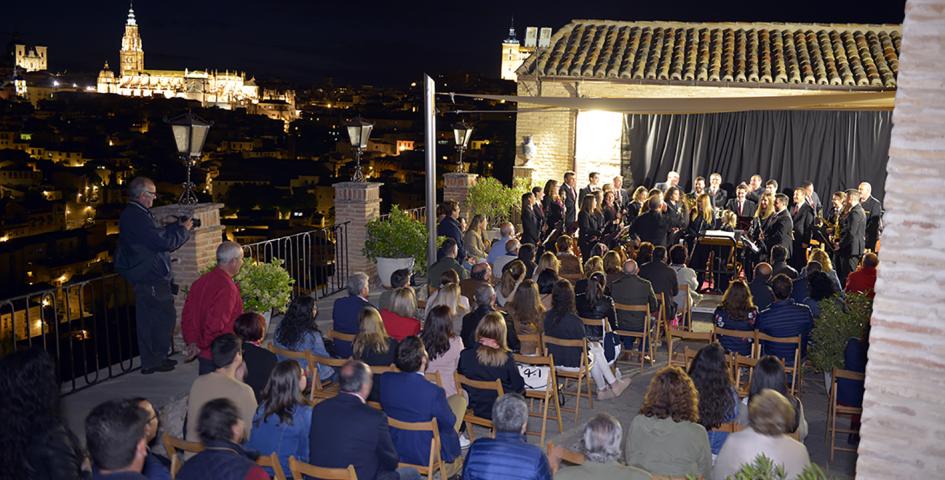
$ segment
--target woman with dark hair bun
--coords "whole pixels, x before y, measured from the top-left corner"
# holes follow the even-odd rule
[[[688,373],[696,388],[699,396],[699,422],[707,431],[709,441],[713,455],[717,455],[728,436],[727,432],[715,431],[724,423],[733,421],[738,417],[739,407],[738,395],[731,383],[724,350],[718,343],[712,343],[700,349],[693,360]]]

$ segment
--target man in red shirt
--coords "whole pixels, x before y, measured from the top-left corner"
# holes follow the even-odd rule
[[[875,253],[870,252],[864,255],[859,268],[848,275],[845,287],[845,291],[853,293],[866,293],[870,298],[874,297],[875,293],[874,289],[877,277],[878,257]]]
[[[214,338],[224,333],[233,333],[234,320],[243,313],[243,304],[239,289],[232,278],[240,271],[243,260],[242,246],[234,242],[224,241],[216,250],[217,266],[209,272],[203,275],[193,283],[189,291],[183,308],[181,328],[184,340],[191,349],[199,348],[199,374],[204,375],[215,370],[212,360],[210,346]]]

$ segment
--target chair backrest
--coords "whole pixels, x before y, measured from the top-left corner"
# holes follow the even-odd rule
[[[437,370],[432,372],[425,372],[424,375],[427,380],[433,383],[442,388],[443,386],[441,375]]]
[[[562,460],[570,464],[581,465],[585,462],[585,457],[583,453],[571,450],[566,448],[562,448],[563,451],[561,457]],[[546,453],[549,457],[552,456],[552,452],[555,448],[554,442],[548,442],[546,448]]]
[[[715,326],[714,325],[711,333],[712,337],[712,341],[717,342],[720,336],[724,336],[740,338],[751,341],[751,355],[756,358],[760,356],[760,345],[758,339],[758,330],[737,330],[722,328]]]
[[[521,344],[522,343],[531,343],[537,346],[538,351],[537,352],[538,355],[544,355],[544,348],[541,337],[541,334],[535,333],[533,334],[518,334],[517,336]]]
[[[727,422],[722,424],[718,427],[712,430],[714,431],[731,433],[737,432],[742,430],[746,427],[738,422]]]
[[[171,477],[173,480],[183,464],[183,460],[177,452],[184,453],[182,452],[197,453],[202,452],[204,448],[202,444],[198,442],[191,442],[174,437],[165,432],[162,437],[162,443],[171,462],[170,469]]]
[[[634,305],[618,303],[614,303],[615,310],[619,312],[621,311],[628,312],[641,312],[645,313],[647,317],[650,316],[650,310],[648,304],[638,305]]]
[[[322,380],[318,372],[317,366],[318,364],[340,369],[349,359],[337,359],[335,358],[316,355],[310,352],[306,352],[308,356],[309,366],[313,373],[313,377],[314,379],[312,387],[315,390],[322,390]]]
[[[306,476],[324,480],[357,480],[357,474],[353,465],[343,468],[329,468],[316,466],[299,461],[292,455],[289,459],[290,469],[294,480],[304,480]]]
[[[802,336],[784,337],[775,337],[761,332],[757,332],[756,337],[759,341],[764,342],[787,344],[791,344],[795,345],[792,365],[786,365],[786,369],[791,369],[799,366],[802,341]],[[787,359],[782,357],[786,364]]]
[[[273,470],[273,480],[286,480],[287,478],[283,469],[277,453],[274,452],[269,455],[260,455],[257,459],[257,465],[270,468]]]
[[[342,341],[350,343],[354,342],[356,334],[350,334],[336,331],[330,328],[326,336],[334,341]]]
[[[283,348],[275,345],[274,343],[270,342],[268,347],[270,351],[279,356],[285,357],[299,361],[308,361],[307,352],[301,351],[296,351]]]
[[[427,472],[435,470],[437,464],[441,462],[441,441],[436,418],[432,418],[430,421],[420,422],[405,422],[388,417],[388,424],[390,428],[400,430],[422,432],[430,432],[432,436],[428,461],[427,465],[408,465]],[[401,466],[406,466],[402,462]]]
[[[459,373],[454,373],[454,379],[456,386],[458,392],[463,392],[463,385],[473,389],[488,390],[492,390],[496,391],[498,396],[504,395],[504,390],[500,379],[489,381],[472,380]]]
[[[601,329],[602,333],[611,331],[610,323],[605,319],[596,319],[581,317],[580,318],[585,327],[590,327],[597,328]]]
[[[371,366],[372,373],[379,375],[384,373],[393,372],[399,372],[400,370],[394,365],[385,365],[383,366]]]

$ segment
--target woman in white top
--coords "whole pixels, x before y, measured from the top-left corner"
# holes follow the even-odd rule
[[[454,380],[454,376],[464,344],[462,338],[455,333],[447,306],[433,308],[427,317],[420,337],[428,352],[429,357],[426,373],[438,372],[440,377],[441,385],[446,394],[447,398],[457,393]]]
[[[688,285],[689,303],[690,308],[694,308],[702,300],[702,295],[698,293],[699,286],[696,273],[693,269],[686,266],[688,254],[687,247],[683,244],[677,244],[672,247],[669,252],[671,267],[676,273],[678,285]],[[685,291],[681,290],[674,298],[678,311],[683,311],[686,307]]]
[[[751,399],[749,407],[749,428],[729,435],[718,456],[712,472],[712,479],[724,480],[733,475],[744,465],[753,463],[759,455],[763,454],[771,460],[773,464],[783,466],[787,479],[795,479],[810,463],[808,451],[804,445],[787,435],[788,425],[794,420],[795,414],[790,402],[776,390],[766,389]]]

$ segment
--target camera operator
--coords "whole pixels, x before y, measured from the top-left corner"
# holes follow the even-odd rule
[[[172,278],[169,252],[176,250],[189,240],[194,221],[170,217],[165,225],[159,227],[150,209],[157,195],[154,182],[146,177],[136,177],[128,184],[129,202],[121,214],[119,225],[119,244],[115,262],[115,269],[134,286],[136,299],[136,326],[142,374],[172,371],[177,362],[168,358],[176,317],[174,297],[177,291]]]

